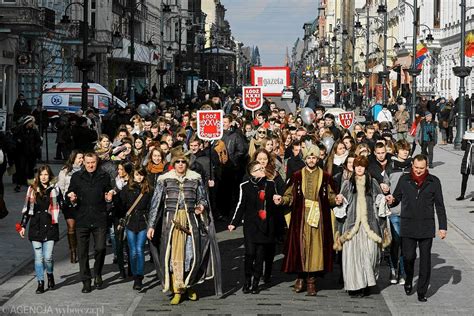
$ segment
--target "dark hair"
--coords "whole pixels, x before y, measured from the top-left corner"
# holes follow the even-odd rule
[[[252,176],[251,175],[252,171],[253,170],[255,166],[260,165],[260,163],[259,162],[254,160],[255,161],[251,161],[247,166],[247,171],[248,175]]]
[[[68,174],[73,168],[74,163],[77,156],[77,155],[82,154],[83,156],[83,152],[79,150],[73,150],[69,156],[67,161],[62,169],[65,169]]]
[[[301,146],[301,141],[296,140],[291,143],[291,147],[292,149],[296,146]]]
[[[428,159],[426,155],[422,154],[420,154],[416,155],[413,159],[414,160],[421,161],[425,161],[427,164],[428,160]]]
[[[150,192],[150,187],[147,175],[147,171],[146,170],[143,166],[138,165],[133,168],[133,169],[129,175],[129,178],[128,185],[131,190],[134,186],[139,185],[135,182],[134,177],[134,173],[136,172],[140,174],[140,175],[144,177],[142,182],[141,185],[141,193],[146,193]]]
[[[374,148],[374,152],[375,150],[375,149],[382,148],[386,148],[386,145],[380,140],[378,140],[375,145]]]
[[[371,195],[372,185],[372,178],[369,174],[367,169],[366,167],[365,174],[365,195]],[[356,178],[355,180],[356,174],[354,170],[349,181],[350,181],[353,187],[353,193],[357,193],[357,189]]]

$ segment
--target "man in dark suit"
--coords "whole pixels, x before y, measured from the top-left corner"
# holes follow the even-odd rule
[[[387,197],[388,203],[394,206],[401,202],[401,221],[400,234],[402,241],[402,250],[407,278],[404,286],[406,294],[410,295],[413,289],[412,284],[416,254],[416,248],[418,245],[420,254],[419,267],[419,277],[417,287],[418,300],[421,302],[427,302],[426,293],[429,285],[431,270],[431,250],[433,238],[435,237],[435,220],[434,211],[436,207],[439,227],[439,237],[442,239],[446,238],[447,232],[447,221],[440,180],[436,176],[429,174],[427,167],[428,166],[427,157],[423,155],[418,155],[414,157],[411,173],[402,176],[399,181],[393,195]]]

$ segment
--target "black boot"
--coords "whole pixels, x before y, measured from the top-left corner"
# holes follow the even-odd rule
[[[40,294],[44,293],[45,289],[44,291],[44,281],[38,281],[38,286],[36,290],[36,294]]]
[[[126,275],[125,269],[120,269],[119,276],[120,279],[126,279],[127,277],[127,273]]]
[[[252,284],[251,293],[254,294],[258,294],[260,292],[259,287],[259,278],[254,277]]]
[[[142,280],[143,280],[143,276],[139,275],[137,275],[135,280],[133,288],[138,291],[141,291],[143,287]]]
[[[90,293],[92,291],[91,286],[91,280],[86,280],[88,281],[83,281],[83,284],[82,293]]]
[[[250,287],[251,289],[251,277],[246,277],[242,290],[243,293],[245,294],[249,294],[251,292]]]
[[[102,289],[103,287],[103,281],[101,276],[99,275],[95,277],[94,284],[96,289]]]
[[[55,286],[55,283],[54,276],[51,272],[51,274],[47,273],[48,284],[48,288],[49,290],[53,290]]]

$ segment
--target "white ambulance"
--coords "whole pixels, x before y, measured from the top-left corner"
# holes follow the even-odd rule
[[[60,110],[63,110],[69,113],[73,113],[81,109],[82,89],[82,83],[73,82],[67,82],[63,83],[46,83],[43,87],[42,101],[44,109],[46,109],[49,116],[57,115]],[[88,96],[88,105],[98,109],[101,115],[106,114],[113,101],[118,107],[126,108],[127,104],[121,100],[113,96],[109,91],[99,84],[93,83],[89,83]]]

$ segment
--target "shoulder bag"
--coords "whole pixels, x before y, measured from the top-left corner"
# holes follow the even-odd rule
[[[115,232],[119,237],[120,241],[124,239],[124,231],[125,227],[128,223],[133,212],[139,202],[143,196],[143,193],[140,193],[140,194],[129,209],[126,214],[125,217],[119,219],[119,222],[116,228],[116,232]]]

